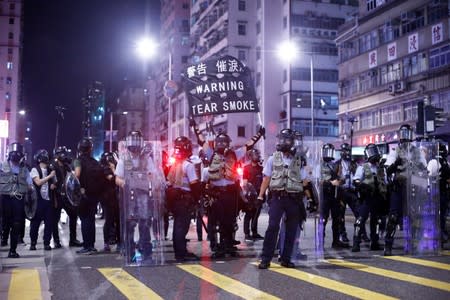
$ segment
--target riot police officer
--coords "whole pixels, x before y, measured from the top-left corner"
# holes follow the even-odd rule
[[[253,149],[249,151],[248,155],[250,159],[250,163],[245,166],[243,170],[243,174],[244,186],[250,183],[249,190],[254,189],[255,193],[255,199],[252,199],[251,194],[253,194],[249,191],[248,197],[245,209],[245,213],[243,225],[244,232],[246,240],[258,240],[265,239],[258,232],[258,220],[261,210],[264,201],[259,201],[257,198],[261,185],[263,177],[263,169],[261,159],[260,151],[257,149]],[[251,228],[252,235],[250,235],[250,230]]]
[[[179,136],[174,141],[174,154],[175,162],[171,167],[167,177],[168,183],[167,196],[169,210],[172,211],[174,219],[173,230],[173,245],[176,261],[197,260],[195,255],[187,251],[186,244],[186,236],[189,230],[191,215],[195,211],[200,195],[201,191],[200,181],[194,164],[190,158],[192,154],[192,143],[186,136]]]
[[[3,210],[3,221],[7,228],[11,228],[10,241],[10,249],[8,255],[9,258],[19,258],[20,256],[16,251],[18,241],[21,229],[21,224],[25,218],[24,211],[24,201],[23,199],[28,191],[32,189],[32,180],[29,172],[24,163],[24,159],[23,146],[19,143],[13,143],[9,145],[8,158],[6,162],[3,162],[0,168],[0,192]]]
[[[81,247],[82,243],[77,238],[77,223],[78,217],[77,208],[71,204],[68,200],[65,189],[65,182],[67,174],[71,173],[72,171],[71,167],[72,159],[70,150],[63,146],[58,146],[54,151],[54,156],[51,165],[55,170],[56,174],[56,189],[51,190],[52,196],[54,202],[54,214],[55,218],[53,226],[53,239],[55,248],[62,248],[60,241],[58,224],[59,222],[62,209],[64,209],[69,219],[69,247]]]
[[[358,218],[357,197],[354,185],[351,179],[355,173],[357,166],[356,162],[352,159],[351,154],[351,148],[348,143],[344,143],[340,145],[341,154],[341,158],[336,161],[335,165],[336,173],[339,178],[341,184],[338,190],[338,197],[340,208],[340,223],[339,225],[340,241],[347,244],[349,243],[345,226],[345,214],[347,205],[349,206],[353,213],[355,220]],[[365,226],[362,226],[362,232],[365,237]]]
[[[209,164],[207,175],[204,180],[209,187],[208,192],[211,199],[214,199],[210,208],[208,218],[208,229],[213,224],[219,223],[220,243],[216,246],[215,233],[213,230],[208,230],[211,248],[214,252],[212,255],[213,258],[223,257],[226,253],[236,257],[237,254],[233,236],[235,229],[236,219],[238,212],[238,199],[240,195],[239,186],[239,176],[237,172],[238,161],[244,157],[246,152],[252,149],[255,143],[264,135],[265,131],[264,127],[260,127],[256,135],[251,138],[246,145],[235,150],[231,150],[231,139],[227,134],[223,133],[218,134],[214,140],[214,151],[210,148],[196,126],[195,122],[192,118],[191,123],[197,136],[199,144],[204,147],[207,152]]]
[[[323,235],[325,238],[325,232],[326,226],[330,212],[331,212],[332,222],[332,248],[338,248],[347,247],[348,245],[340,241],[339,236],[340,232],[339,231],[341,219],[341,209],[338,197],[338,189],[341,184],[333,163],[335,147],[331,144],[328,143],[323,145],[322,150],[322,157],[323,161],[321,167],[321,172],[322,194],[323,194],[322,203],[320,203],[320,218],[323,225]]]
[[[411,126],[406,124],[400,126],[397,134],[399,138],[399,144],[395,151],[390,152],[385,164],[387,167],[387,176],[393,176],[392,185],[390,196],[390,204],[385,236],[385,242],[384,255],[388,256],[392,255],[392,248],[396,227],[402,219],[403,200],[406,200],[407,195],[406,191],[407,187],[406,183],[407,177],[407,168],[420,169],[426,169],[426,163],[421,158],[420,150],[411,143],[413,139],[413,130]]]
[[[137,262],[137,258],[142,257],[144,261],[151,262],[153,250],[151,240],[151,234],[152,218],[159,220],[160,216],[156,215],[154,208],[154,200],[150,192],[153,177],[159,175],[164,179],[164,173],[159,169],[163,166],[156,166],[151,156],[143,153],[144,145],[144,140],[141,132],[137,130],[133,130],[128,133],[125,143],[127,151],[123,156],[119,158],[115,172],[117,185],[123,189],[123,195],[121,201],[123,212],[121,215],[124,219],[121,222],[124,229],[122,241],[125,253],[128,263]],[[137,225],[139,232],[139,239],[136,244],[134,237],[134,233]]]
[[[100,200],[104,215],[103,235],[104,239],[104,252],[111,252],[110,244],[116,243],[120,246],[120,224],[119,201],[118,201],[114,174],[117,163],[116,155],[112,152],[104,152],[100,159],[100,163],[104,169],[105,174],[107,181],[104,192]]]
[[[44,250],[51,250],[50,241],[52,233],[54,218],[54,211],[50,195],[50,189],[55,190],[56,186],[52,181],[56,175],[55,170],[49,170],[49,153],[44,149],[39,149],[35,155],[34,158],[38,165],[32,169],[30,173],[35,187],[37,191],[37,198],[38,200],[36,212],[30,223],[30,237],[31,241],[30,250],[36,250],[36,243],[37,243],[39,227],[42,221],[44,221]]]
[[[295,146],[294,144],[295,134],[291,129],[282,129],[278,135],[278,141],[275,152],[269,158],[263,170],[264,176],[259,193],[258,199],[263,199],[265,193],[268,187],[271,192],[271,200],[269,210],[269,224],[264,239],[261,257],[261,261],[258,266],[259,269],[267,269],[270,265],[275,249],[280,227],[280,222],[283,215],[286,217],[286,230],[283,249],[280,257],[281,265],[288,268],[293,268],[296,266],[291,262],[291,258],[295,236],[300,220],[300,206],[303,196],[303,180],[301,172],[302,160],[299,154],[294,152]]]
[[[371,242],[370,246],[370,250],[381,250],[378,242],[379,238],[377,228],[379,216],[379,206],[384,202],[387,195],[387,190],[385,169],[381,166],[379,164],[381,157],[377,145],[373,144],[368,144],[364,151],[367,162],[357,168],[354,178],[354,182],[359,192],[361,200],[361,203],[358,208],[359,210],[359,215],[356,220],[354,226],[354,234],[352,252],[359,252],[362,235],[362,229],[370,213],[370,238]]]

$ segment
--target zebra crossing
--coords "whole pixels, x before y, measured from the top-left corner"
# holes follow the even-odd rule
[[[255,278],[262,280],[272,280],[276,278],[286,285],[285,290],[298,284],[299,293],[309,290],[313,293],[332,293],[326,298],[331,298],[335,295],[341,295],[337,298],[383,299],[415,298],[414,295],[408,296],[395,294],[393,290],[385,286],[383,282],[390,282],[392,286],[403,282],[412,292],[422,288],[427,293],[438,290],[436,299],[443,298],[450,299],[450,261],[444,252],[437,260],[432,257],[418,258],[403,256],[395,256],[389,257],[375,256],[363,262],[353,259],[329,258],[313,263],[313,266],[300,266],[295,269],[284,268],[273,262],[268,270],[258,270],[255,262],[246,262],[242,268],[248,268],[247,272],[256,274]],[[181,272],[181,278],[187,278],[215,288],[229,298],[256,299],[282,299],[287,297],[280,293],[281,286],[278,290],[265,287],[257,281],[245,280],[235,273],[229,271],[222,273],[212,261],[193,264],[177,264],[172,266],[145,269],[159,271],[165,268],[173,268],[172,272]],[[108,289],[128,299],[168,299],[163,289],[153,284],[149,286],[148,282],[143,282],[142,276],[137,276],[142,269],[138,268],[112,268],[100,267],[95,269],[103,285],[106,284]],[[39,272],[34,269],[14,269],[9,272],[9,284],[0,283],[0,299],[49,299],[49,294],[40,280]],[[356,273],[367,278],[354,283],[341,276],[336,276],[336,270],[348,274]],[[414,272],[401,272],[401,266],[412,266],[421,269]],[[376,282],[379,278],[383,278],[377,286]],[[292,295],[293,299],[298,295]]]

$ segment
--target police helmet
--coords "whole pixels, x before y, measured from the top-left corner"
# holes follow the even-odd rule
[[[261,155],[259,150],[257,149],[250,149],[252,150],[248,151],[248,156],[252,162],[257,163],[261,161]]]
[[[228,135],[224,133],[220,133],[220,134],[216,136],[214,143],[214,150],[219,153],[223,154],[227,148],[228,150],[229,148],[231,143],[231,139]]]
[[[365,148],[364,153],[366,158],[369,162],[374,163],[379,162],[380,158],[381,160],[381,155],[378,146],[372,143],[369,143]]]
[[[198,155],[199,157],[202,161],[204,167],[208,167],[209,165],[209,161],[207,156],[204,150],[202,149],[200,149]]]
[[[190,157],[192,154],[192,143],[189,138],[188,138],[184,136],[179,136],[181,137],[177,137],[174,141],[174,154],[175,158],[182,159]]]
[[[64,146],[59,146],[54,150],[53,154],[56,159],[64,163],[66,163],[70,164],[72,160],[71,153],[71,151]]]
[[[293,150],[294,146],[295,133],[293,130],[289,129],[282,129],[278,135],[277,134],[278,142],[275,149],[278,151],[285,152],[289,152]]]
[[[412,127],[408,124],[404,124],[402,125],[401,125],[398,131],[398,136],[400,143],[409,142],[411,142],[413,139],[413,131]]]
[[[334,153],[335,149],[334,145],[330,144],[331,143],[327,143],[322,146],[322,158],[323,160],[328,162],[332,160],[334,160]]]
[[[93,147],[93,143],[91,138],[83,137],[79,142],[77,148],[80,154],[90,154],[92,151]]]
[[[349,144],[348,143],[344,143],[340,145],[341,155],[342,159],[347,160],[347,161],[351,160],[351,148]]]
[[[117,160],[116,155],[114,152],[105,152],[101,155],[100,162],[101,164],[108,167],[109,163],[113,163],[116,167],[117,163]]]
[[[48,151],[44,149],[39,149],[34,156],[34,160],[38,163],[42,163],[40,162],[47,164],[49,163],[49,155]]]
[[[144,145],[144,140],[142,134],[139,130],[132,130],[134,131],[130,131],[126,138],[126,146],[128,150],[129,151],[134,154],[140,154],[141,151]]]
[[[8,160],[13,162],[16,163],[20,163],[21,161],[24,157],[23,148],[22,144],[16,142],[9,145],[8,156]]]

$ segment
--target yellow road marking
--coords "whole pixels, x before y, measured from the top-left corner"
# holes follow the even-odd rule
[[[386,277],[421,285],[443,290],[446,291],[450,291],[450,284],[442,281],[434,280],[422,277],[389,270],[370,266],[362,264],[350,262],[345,261],[336,259],[330,259],[328,260],[324,260],[332,264],[357,270],[381,276]]]
[[[402,256],[384,256],[384,258],[391,259],[396,261],[405,262],[413,264],[440,269],[450,271],[450,266],[449,264],[437,262],[414,258]]]
[[[33,300],[42,299],[42,295],[41,291],[40,280],[38,270],[34,269],[14,269],[12,272],[10,284],[9,286],[8,297],[9,300],[24,300],[22,299]]]
[[[284,268],[277,264],[271,263],[271,266],[269,270],[281,274],[297,279],[325,288],[344,294],[352,296],[361,299],[399,299],[365,289],[347,284],[341,282],[317,275],[312,274],[296,269]]]
[[[232,294],[236,295],[245,299],[281,299],[274,296],[264,292],[242,283],[229,277],[225,276],[211,270],[200,265],[177,265],[177,267],[214,285]]]
[[[135,300],[144,299],[164,299],[161,297],[152,290],[138,280],[127,272],[120,268],[99,268],[98,270],[118,289],[129,299],[137,299]]]

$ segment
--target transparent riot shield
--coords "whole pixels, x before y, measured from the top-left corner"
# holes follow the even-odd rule
[[[165,263],[163,248],[164,232],[163,220],[164,210],[165,177],[162,170],[161,147],[160,142],[146,142],[140,154],[138,155],[126,152],[120,153],[120,158],[123,162],[124,168],[124,176],[125,184],[122,190],[121,201],[121,218],[122,230],[123,252],[126,265],[141,266],[147,266],[160,265]]]
[[[438,144],[433,141],[422,141],[412,143],[408,150],[407,158],[408,162],[407,166],[406,193],[406,202],[403,203],[403,213],[404,247],[405,253],[412,255],[434,255],[438,253],[440,243],[439,216],[439,178],[438,174],[427,171],[433,164],[437,164]]]
[[[316,209],[313,213],[307,211],[308,215],[307,219],[303,227],[303,243],[300,239],[300,250],[304,250],[309,257],[317,260],[323,258],[323,234],[318,234],[323,232],[323,222],[320,221],[320,206],[322,195],[320,185],[321,183],[320,176],[321,155],[322,141],[303,141],[303,155],[306,160],[306,165],[304,166],[305,176],[311,183],[309,188],[312,193],[314,203],[306,203],[307,210],[311,205],[314,205]],[[314,234],[308,236],[312,231]]]

